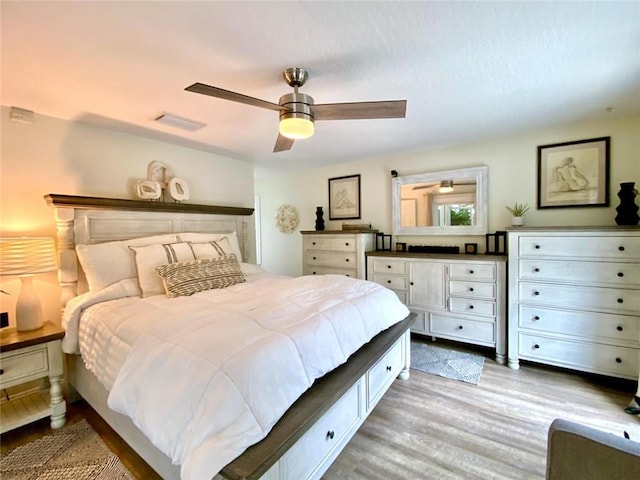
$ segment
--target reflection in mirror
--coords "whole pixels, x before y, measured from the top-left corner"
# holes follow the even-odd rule
[[[484,234],[487,230],[487,192],[487,166],[395,177],[392,180],[392,210],[394,234],[401,235],[439,234],[444,235],[469,234]]]

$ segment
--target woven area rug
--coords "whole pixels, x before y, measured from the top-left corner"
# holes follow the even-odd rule
[[[16,448],[2,455],[0,462],[0,479],[6,480],[134,480],[135,478],[109,449],[84,418],[77,423],[61,428],[30,443]]]
[[[411,368],[419,371],[473,384],[478,386],[484,363],[484,356],[454,351],[443,347],[411,341]]]

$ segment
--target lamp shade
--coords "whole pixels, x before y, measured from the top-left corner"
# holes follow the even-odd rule
[[[15,238],[4,238],[0,239],[0,275],[19,275],[36,274],[54,271],[57,267],[55,251],[55,244],[53,238],[47,237],[19,237]]]

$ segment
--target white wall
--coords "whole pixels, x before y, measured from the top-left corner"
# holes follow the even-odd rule
[[[136,180],[146,178],[147,165],[154,160],[162,162],[172,168],[174,175],[186,180],[190,188],[190,203],[254,207],[253,165],[213,154],[84,124],[35,114],[34,124],[15,123],[9,120],[9,108],[2,107],[1,115],[0,204],[0,236],[55,236],[55,224],[52,209],[47,206],[43,196],[50,193],[135,199],[134,187]],[[59,299],[60,293],[55,274],[38,275],[35,283],[47,316],[54,318],[59,316]],[[0,311],[8,311],[13,322],[15,299],[20,289],[20,282],[14,277],[0,278],[0,289],[10,292],[12,296],[0,295]],[[249,228],[253,232],[253,217],[247,217]],[[253,243],[248,248],[254,256]]]
[[[283,234],[276,229],[273,221],[277,207],[286,203],[294,205],[298,210],[301,221],[298,230],[314,230],[316,205],[325,207],[325,229],[341,229],[341,222],[328,222],[328,178],[361,173],[362,220],[347,221],[351,223],[362,222],[387,233],[391,233],[391,170],[395,169],[402,175],[480,165],[487,165],[489,169],[489,232],[501,230],[510,225],[510,216],[505,207],[517,201],[528,203],[532,208],[524,220],[528,226],[613,225],[618,201],[616,194],[622,181],[635,181],[640,186],[640,116],[626,117],[609,116],[596,121],[580,122],[472,144],[380,158],[371,158],[294,174],[266,174],[256,179],[255,188],[262,201],[262,243],[263,265],[268,271],[290,275],[300,275],[302,271],[301,233]],[[611,136],[610,173],[610,207],[567,208],[536,210],[537,171],[537,146],[598,137]],[[465,242],[478,242],[480,252],[484,251],[485,236],[462,237],[424,236],[394,239],[414,244],[443,245],[457,245],[462,248]]]

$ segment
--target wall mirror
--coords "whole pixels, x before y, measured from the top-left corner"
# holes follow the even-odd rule
[[[392,177],[392,218],[394,235],[484,235],[487,231],[488,166],[475,167],[402,176]]]

